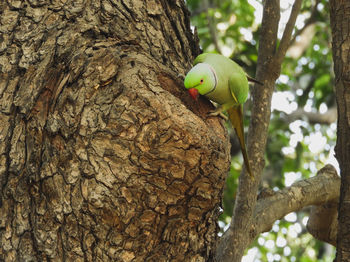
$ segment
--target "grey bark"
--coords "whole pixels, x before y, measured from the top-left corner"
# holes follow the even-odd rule
[[[203,99],[198,107],[189,100],[178,77],[189,69],[194,58],[199,53],[198,42],[191,34],[188,13],[183,1],[150,0],[146,1],[29,1],[2,1],[0,5],[0,178],[1,185],[0,230],[0,261],[206,261],[212,256],[217,237],[217,219],[225,178],[229,165],[229,142],[223,123],[217,119],[205,119],[206,112],[213,107]]]

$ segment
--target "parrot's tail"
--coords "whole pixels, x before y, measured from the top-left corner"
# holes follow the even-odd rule
[[[247,171],[252,179],[254,179],[253,173],[252,173],[246,148],[245,143],[244,135],[243,120],[243,109],[242,105],[238,105],[230,108],[227,110],[229,117],[231,123],[234,128],[240,143],[241,148],[244,161]]]

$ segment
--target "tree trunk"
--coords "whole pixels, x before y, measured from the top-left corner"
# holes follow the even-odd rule
[[[0,261],[205,261],[211,259],[217,239],[217,220],[222,192],[229,163],[229,148],[228,137],[222,121],[214,118],[206,118],[206,113],[212,106],[203,98],[197,107],[186,94],[178,75],[186,72],[199,51],[198,44],[190,32],[188,12],[182,1],[149,0],[95,1],[41,1],[3,1],[0,5],[0,180],[1,184],[0,231]]]
[[[349,55],[350,43],[350,1],[340,1],[332,0],[330,3],[330,8],[332,35],[333,40],[332,44],[335,76],[335,87],[337,103],[338,117],[338,125],[336,150],[336,156],[339,162],[341,173],[341,189],[339,207],[339,213],[338,222],[339,220],[337,243],[337,252],[336,261],[350,261],[350,178],[350,118],[350,59]]]

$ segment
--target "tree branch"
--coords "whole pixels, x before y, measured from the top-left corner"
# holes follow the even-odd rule
[[[210,7],[209,2],[210,1],[206,0],[203,3],[203,5],[205,8],[208,21],[209,32],[216,50],[221,54],[222,54],[221,48],[220,47],[218,43],[217,32],[216,33],[215,23],[213,17],[210,13],[209,11]]]
[[[278,49],[276,54],[276,58],[278,63],[282,63],[282,61],[284,58],[287,50],[289,46],[290,46],[292,33],[295,25],[296,20],[301,8],[302,0],[295,0],[292,9],[289,19],[287,23]]]
[[[316,176],[308,179],[296,182],[291,186],[277,192],[272,191],[267,193],[263,192],[259,194],[258,199],[252,218],[250,227],[246,227],[247,232],[246,237],[249,244],[261,233],[269,231],[272,227],[275,221],[282,218],[289,213],[298,211],[305,207],[313,205],[313,212],[311,214],[307,228],[313,236],[323,241],[333,243],[335,239],[336,226],[334,225],[337,215],[336,204],[334,204],[337,200],[339,196],[340,178],[332,165],[327,165],[318,171]],[[227,241],[223,241],[223,245],[228,245]]]
[[[303,31],[294,36],[287,51],[289,57],[296,59],[298,59],[301,55],[305,53],[305,50],[309,47],[311,42],[315,35],[316,29],[315,23],[313,23],[303,29]],[[298,41],[294,41],[297,36],[299,37]]]
[[[304,119],[304,118],[311,124],[316,124],[316,123],[329,125],[336,122],[337,118],[337,110],[335,106],[330,108],[329,108],[326,113],[321,114],[321,113],[310,112],[306,112],[306,111],[300,108],[296,110],[290,114],[286,116],[286,121],[289,123],[294,121],[298,119]]]
[[[240,261],[244,251],[249,244],[248,229],[250,228],[257,197],[257,192],[262,171],[264,167],[264,151],[267,139],[267,129],[271,112],[271,100],[275,81],[279,74],[279,66],[275,64],[273,58],[275,54],[277,39],[278,24],[280,17],[279,0],[267,0],[264,5],[263,18],[260,33],[261,35],[260,40],[258,61],[256,77],[258,80],[264,83],[264,88],[259,87],[253,88],[252,93],[253,102],[252,107],[252,115],[248,135],[247,147],[250,158],[255,160],[251,164],[255,179],[253,180],[243,172],[239,179],[239,185],[235,205],[234,212],[229,229],[226,231],[218,245],[216,253],[216,260],[221,262],[230,261]]]
[[[278,0],[266,0],[264,6],[263,16],[260,34],[260,39],[256,77],[259,81],[264,83],[264,88],[255,86],[252,90],[252,111],[247,141],[248,155],[255,160],[251,164],[255,180],[250,179],[245,173],[245,169],[239,179],[239,183],[237,195],[235,203],[234,212],[229,229],[225,232],[218,245],[215,257],[217,261],[240,261],[244,251],[255,237],[258,225],[254,220],[256,217],[256,205],[258,188],[265,163],[264,156],[271,113],[271,101],[276,79],[277,79],[280,73],[282,61],[289,46],[296,19],[301,7],[301,0],[296,0],[292,9],[291,15],[285,29],[279,48],[276,53],[278,24],[280,17],[280,9]]]
[[[301,29],[297,30],[293,36],[292,40],[290,41],[290,45],[292,45],[296,40],[297,36],[298,36],[303,33],[306,28],[311,25],[315,23],[317,21],[316,17],[317,18],[318,11],[317,7],[320,2],[320,0],[317,0],[314,6],[313,6],[311,14],[309,18],[305,21],[304,25]]]
[[[290,187],[284,188],[283,190],[276,192],[271,196],[259,198],[254,214],[252,229],[250,236],[254,239],[259,234],[270,230],[275,221],[282,218],[288,213],[297,211],[307,206],[314,205],[320,205],[335,201],[339,198],[340,178],[332,165],[327,165],[319,170],[316,176],[308,179],[296,182]]]

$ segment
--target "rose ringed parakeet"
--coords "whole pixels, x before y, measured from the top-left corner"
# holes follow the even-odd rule
[[[243,118],[243,105],[247,99],[249,88],[247,75],[240,66],[230,59],[218,54],[203,53],[194,60],[194,65],[185,77],[184,84],[193,99],[195,99],[201,94],[220,105],[215,111],[210,113],[210,115],[222,115],[225,119],[227,118],[221,113],[225,111],[229,114],[229,119],[237,134],[240,144],[246,168],[251,177],[253,177],[249,162],[244,139]]]

